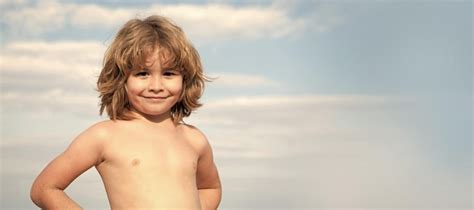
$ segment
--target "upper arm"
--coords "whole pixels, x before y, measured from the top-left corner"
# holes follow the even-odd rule
[[[103,142],[106,134],[104,126],[100,123],[91,127],[76,137],[66,150],[47,165],[36,179],[33,188],[41,189],[52,188],[64,190],[74,179],[87,170],[101,161]]]
[[[195,140],[197,141],[199,150],[199,157],[196,175],[197,185],[198,189],[220,188],[221,186],[220,180],[217,168],[214,161],[212,149],[206,137],[200,131],[196,130],[197,134]]]

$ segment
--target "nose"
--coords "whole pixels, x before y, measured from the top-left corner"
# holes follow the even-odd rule
[[[148,87],[148,90],[152,92],[161,92],[159,91],[163,90],[162,78],[159,76],[155,76],[151,77]]]

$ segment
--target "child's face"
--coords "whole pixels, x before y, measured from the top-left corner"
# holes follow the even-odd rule
[[[179,99],[182,89],[183,75],[177,70],[164,68],[160,59],[158,46],[154,51],[148,56],[142,69],[137,69],[131,72],[127,80],[126,87],[128,98],[133,110],[145,115],[154,116],[168,114],[171,109]]]

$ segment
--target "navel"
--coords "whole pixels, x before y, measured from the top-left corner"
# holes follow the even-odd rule
[[[136,158],[135,158],[131,161],[131,165],[133,166],[137,166],[140,165],[140,160]]]

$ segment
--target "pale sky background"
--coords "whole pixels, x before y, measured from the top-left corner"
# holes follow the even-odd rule
[[[358,1],[245,1],[188,1],[177,4],[172,1],[128,3],[124,1],[17,1],[0,0],[1,34],[0,53],[1,81],[1,209],[35,209],[29,198],[29,189],[32,182],[45,165],[66,148],[74,137],[95,122],[107,119],[98,115],[98,95],[94,90],[104,51],[120,26],[130,18],[158,14],[168,16],[183,28],[200,53],[207,74],[220,78],[208,85],[202,101],[205,105],[186,120],[206,133],[214,151],[224,190],[221,209],[435,209],[471,209],[473,204],[472,121],[473,2],[468,0]],[[86,209],[108,209],[108,201],[98,173],[93,168],[75,180],[66,192]]]

